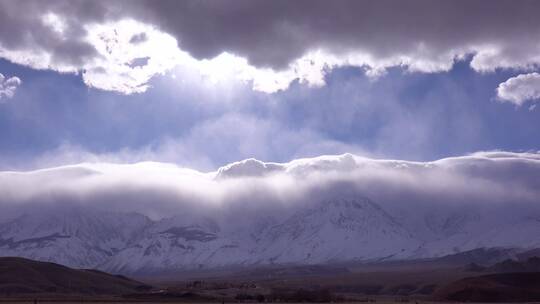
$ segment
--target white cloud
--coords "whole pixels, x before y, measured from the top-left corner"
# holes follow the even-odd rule
[[[145,92],[148,88],[148,81],[154,76],[165,73],[181,61],[183,54],[178,50],[176,40],[171,36],[158,31],[151,26],[131,20],[124,20],[108,24],[93,24],[87,26],[88,35],[87,41],[96,48],[98,56],[91,62],[84,66],[83,79],[88,86],[111,91],[115,91],[127,94]],[[138,43],[133,44],[133,37],[143,34],[146,39],[137,39]],[[132,64],[138,61],[142,64]]]
[[[0,103],[3,100],[13,97],[18,87],[21,83],[21,81],[18,77],[12,76],[14,77],[6,78],[1,72],[0,74]]]
[[[497,95],[500,100],[513,103],[519,106],[523,105],[527,101],[532,100],[536,100],[540,99],[540,74],[535,72],[533,73],[523,74],[510,78],[504,82],[500,84],[497,89]]]

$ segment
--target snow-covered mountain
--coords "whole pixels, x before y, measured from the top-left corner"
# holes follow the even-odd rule
[[[299,211],[282,220],[257,221],[256,227],[244,227],[245,233],[219,228],[216,223],[209,222],[198,224],[186,225],[172,219],[156,222],[136,244],[120,252],[104,265],[105,269],[122,272],[131,272],[140,270],[155,271],[162,269],[201,268],[221,267],[237,265],[292,264],[312,264],[336,261],[367,260],[390,258],[404,258],[419,247],[420,243],[401,225],[374,203],[365,198],[353,199],[342,198],[334,201],[324,201]]]
[[[334,261],[355,260],[367,260],[404,257],[419,246],[420,242],[412,237],[411,233],[377,205],[366,198],[341,198],[333,200],[322,201],[294,214],[281,223],[271,227],[258,236],[259,242],[255,252],[262,263],[322,263]]]
[[[59,263],[74,267],[96,267],[108,271],[128,273],[172,271],[189,269],[280,264],[317,264],[345,261],[375,261],[438,257],[479,248],[540,248],[540,214],[537,178],[540,174],[540,159],[533,157],[513,159],[507,154],[491,157],[475,156],[468,159],[449,159],[428,163],[368,160],[347,154],[298,160],[286,164],[266,163],[252,159],[227,165],[215,172],[203,173],[162,165],[156,166],[152,164],[68,167],[66,176],[61,168],[28,174],[0,172],[0,190],[11,199],[21,195],[13,190],[21,183],[25,187],[46,184],[48,192],[23,193],[25,200],[36,200],[32,195],[49,202],[66,184],[74,188],[84,184],[85,193],[75,196],[82,204],[71,204],[62,201],[57,204],[21,204],[21,214],[13,219],[0,222],[0,256],[18,256]],[[121,198],[128,199],[131,206],[145,206],[138,211],[125,211],[113,204]],[[115,188],[133,190],[126,195],[105,196]],[[505,170],[517,173],[509,180],[503,180],[501,173]],[[480,187],[490,190],[489,194],[477,191]],[[137,177],[136,183],[127,183],[133,176]],[[527,172],[528,178],[521,176],[519,172]],[[106,183],[105,191],[98,187]],[[99,201],[107,196],[106,204]]]
[[[427,213],[424,223],[425,228],[432,231],[431,239],[417,234],[374,202],[364,197],[344,197],[333,200],[325,200],[303,207],[283,218],[262,217],[245,225],[242,232],[208,218],[195,218],[176,216],[153,221],[142,215],[134,213],[113,213],[79,208],[56,214],[44,212],[30,213],[0,225],[0,256],[21,256],[39,260],[52,261],[75,267],[97,267],[108,271],[128,273],[169,271],[218,267],[281,264],[320,264],[343,261],[372,261],[435,257],[478,248],[505,247],[528,248],[540,247],[536,236],[540,234],[540,220],[532,218],[511,221],[495,226],[482,226],[487,224],[479,214],[458,215],[450,214],[446,217]]]
[[[99,212],[88,208],[72,208],[52,211],[46,210],[33,210],[13,220],[0,225],[0,256],[17,256],[46,261],[53,261],[69,266],[84,268],[95,267],[103,263],[128,246],[151,224],[149,219],[139,214],[131,213],[122,214],[116,213]]]

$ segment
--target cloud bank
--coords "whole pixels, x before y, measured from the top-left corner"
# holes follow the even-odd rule
[[[1,72],[0,75],[0,102],[1,102],[6,99],[11,98],[14,96],[15,92],[20,84],[21,84],[21,80],[17,77],[13,76],[14,77],[6,78]]]
[[[483,152],[466,156],[442,159],[432,162],[415,162],[364,158],[348,154],[295,160],[288,163],[266,163],[251,159],[230,164],[212,172],[205,173],[169,164],[148,162],[128,165],[105,163],[88,163],[27,172],[0,172],[0,207],[7,212],[3,216],[45,208],[80,206],[124,212],[139,212],[154,218],[191,214],[212,218],[218,221],[229,222],[233,219],[249,218],[251,214],[282,212],[329,199],[354,196],[371,198],[392,214],[409,214],[408,220],[414,220],[414,210],[485,210],[492,212],[501,208],[511,213],[523,213],[540,211],[540,153]]]
[[[490,1],[489,6],[483,1],[433,1],[419,0],[396,3],[392,1],[355,1],[341,0],[330,4],[325,1],[229,1],[225,2],[199,1],[91,1],[26,1],[22,3],[4,0],[0,4],[0,57],[38,69],[51,69],[64,72],[82,73],[83,79],[89,86],[128,94],[145,91],[151,78],[171,70],[174,66],[187,66],[202,78],[229,77],[252,83],[255,90],[270,92],[285,89],[295,80],[314,86],[324,85],[326,71],[339,66],[363,67],[371,75],[379,75],[390,67],[403,67],[412,72],[439,72],[451,70],[455,62],[472,56],[470,67],[479,72],[492,72],[499,69],[534,70],[540,62],[540,43],[530,37],[540,36],[540,25],[536,14],[540,5],[537,1]],[[145,65],[131,65],[138,58],[148,58]]]

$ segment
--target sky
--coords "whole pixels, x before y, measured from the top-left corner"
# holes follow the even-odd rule
[[[536,152],[540,150],[540,110],[537,106],[540,99],[540,3],[536,1],[334,1],[151,1],[68,1],[0,0],[0,171],[24,171],[82,163],[133,163],[149,161],[170,163],[204,172],[213,171],[229,163],[249,158],[270,162],[288,162],[294,159],[347,153],[377,159],[395,159],[426,162],[483,151]]]
[[[55,213],[83,206],[117,212],[138,212],[155,219],[173,216],[196,220],[202,215],[238,226],[264,215],[279,215],[328,199],[368,197],[390,213],[414,225],[438,214],[441,218],[481,213],[490,224],[508,221],[519,223],[540,217],[540,27],[539,1],[513,0],[308,1],[264,0],[188,1],[150,0],[85,1],[79,0],[0,0],[0,221],[49,208]]]

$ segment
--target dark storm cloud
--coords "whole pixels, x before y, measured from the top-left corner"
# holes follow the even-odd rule
[[[27,0],[19,1],[13,1],[1,0],[0,5],[0,47],[9,51],[18,51],[43,52],[51,56],[51,63],[62,65],[80,65],[96,54],[94,47],[84,40],[86,33],[84,25],[89,22],[98,22],[104,20],[107,10],[97,2],[89,1],[31,1]],[[62,32],[54,29],[43,17],[49,12],[61,17],[63,23]]]
[[[335,55],[357,53],[367,56],[369,61],[390,61],[390,65],[410,65],[420,70],[447,70],[455,58],[470,53],[477,54],[472,63],[476,69],[489,70],[498,67],[528,67],[538,64],[540,25],[538,15],[540,3],[536,1],[514,1],[502,0],[488,1],[470,0],[453,1],[431,0],[399,1],[285,1],[240,0],[228,1],[189,1],[151,0],[105,2],[101,1],[15,1],[1,0],[0,5],[0,45],[8,50],[42,50],[51,54],[55,61],[68,64],[79,64],[95,55],[95,49],[84,40],[85,24],[112,21],[124,18],[132,18],[154,25],[177,38],[180,48],[197,58],[211,58],[225,51],[245,57],[254,65],[281,68],[311,50],[321,49]],[[43,23],[42,14],[51,12],[63,18],[66,30],[61,36]],[[144,41],[145,33],[131,37],[132,42]]]
[[[445,54],[456,55],[478,51],[480,47],[492,48],[504,62],[489,62],[493,57],[477,58],[476,64],[480,67],[502,64],[513,65],[538,53],[538,40],[531,37],[540,37],[540,3],[536,1],[510,1],[506,0],[486,1],[472,0],[450,1],[434,0],[396,1],[290,1],[285,0],[269,1],[238,0],[234,1],[141,1],[131,7],[132,15],[156,25],[178,38],[179,46],[198,58],[211,58],[225,51],[247,57],[251,63],[260,66],[283,67],[309,50],[321,48],[336,54],[351,52],[367,53],[377,59],[390,58],[394,56],[411,56],[417,59],[436,62],[448,60]]]

